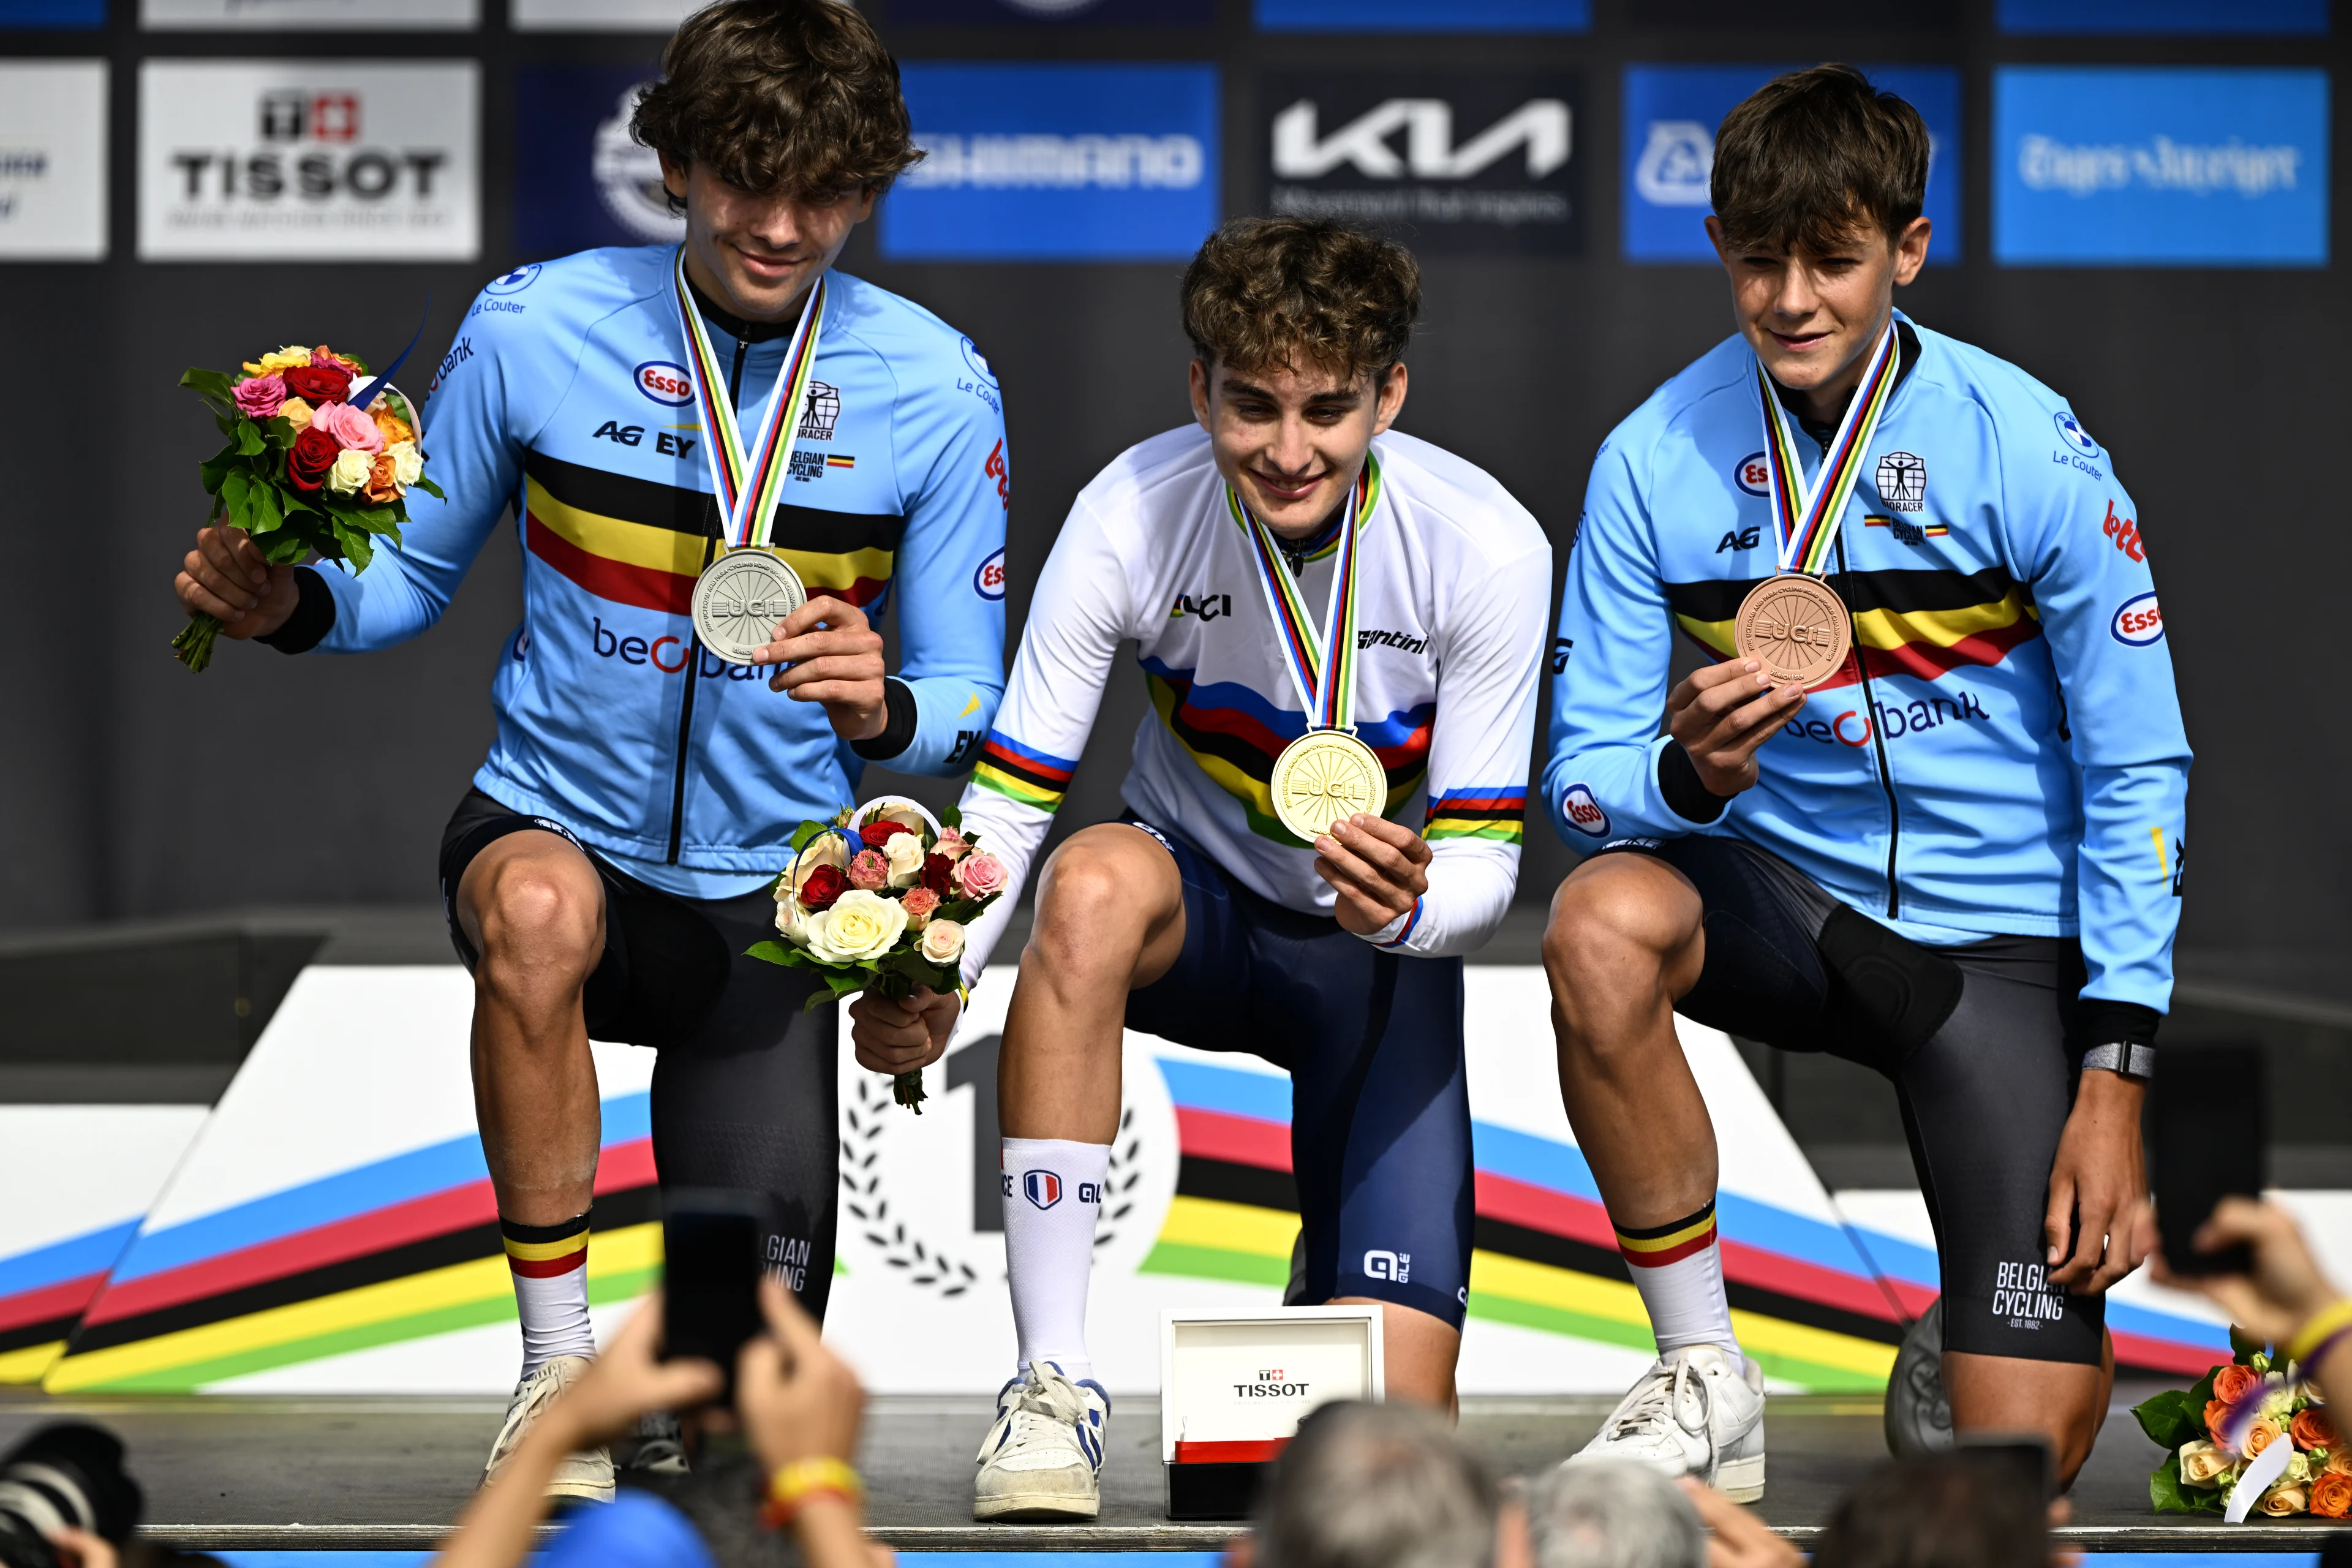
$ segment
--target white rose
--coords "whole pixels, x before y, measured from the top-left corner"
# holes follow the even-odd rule
[[[394,476],[396,482],[404,488],[415,485],[422,474],[423,459],[413,441],[395,442],[385,449],[394,463]]]
[[[2185,1444],[2179,1449],[2179,1471],[2183,1484],[2197,1487],[2217,1487],[2234,1464],[2231,1457],[2210,1441],[2200,1439]]]
[[[373,468],[373,455],[353,448],[344,448],[339,454],[327,477],[327,488],[335,493],[347,495],[355,493],[365,486]]]
[[[807,925],[808,912],[796,897],[788,896],[777,901],[774,925],[780,935],[797,945],[807,945]]]
[[[888,886],[898,889],[912,888],[919,880],[927,857],[919,833],[901,833],[891,837],[883,847],[888,871]]]
[[[806,947],[812,956],[822,962],[837,963],[876,959],[888,952],[905,929],[908,918],[898,903],[870,891],[856,889],[844,893],[830,909],[806,916]]]
[[[944,967],[956,962],[961,956],[966,942],[966,927],[961,922],[944,920],[933,920],[923,929],[919,947],[920,955],[928,962]]]

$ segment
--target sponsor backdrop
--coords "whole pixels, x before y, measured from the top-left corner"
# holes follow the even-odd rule
[[[2352,400],[2337,365],[2352,326],[2331,197],[2340,131],[2327,89],[2346,45],[2317,0],[1933,0],[1895,7],[1790,4],[1766,30],[1729,0],[1590,6],[1573,0],[868,0],[898,55],[930,161],[852,239],[843,265],[923,304],[968,335],[1009,420],[1011,540],[999,579],[1015,630],[1069,497],[1122,447],[1187,418],[1176,289],[1182,258],[1219,216],[1270,206],[1357,213],[1391,225],[1424,256],[1427,310],[1402,426],[1488,468],[1528,504],[1566,553],[1591,455],[1614,422],[1727,329],[1723,281],[1696,242],[1707,144],[1723,109],[1778,61],[1874,60],[1936,126],[1937,262],[1902,300],[1919,321],[1980,343],[2061,390],[2139,501],[2132,540],[2156,564],[2163,607],[2112,607],[2120,633],[2170,647],[2200,754],[2184,953],[2255,986],[2335,973],[2352,935],[2352,816],[2277,809],[2283,773],[2327,780],[2352,769],[2352,732],[2309,719],[2352,565],[2345,488],[2329,478]],[[249,904],[430,901],[436,834],[490,738],[486,683],[517,610],[517,543],[501,531],[431,635],[360,661],[229,647],[202,679],[170,662],[170,575],[201,515],[194,468],[217,437],[177,375],[288,341],[329,342],[387,361],[431,310],[419,362],[464,352],[464,314],[486,281],[574,247],[672,232],[620,120],[684,0],[427,0],[369,9],[333,0],[5,0],[0,6],[0,318],[16,368],[0,381],[0,420],[22,462],[0,501],[11,539],[36,541],[44,590],[17,598],[0,726],[26,764],[0,775],[0,925],[28,927]],[[1112,813],[1141,682],[1123,668],[1062,816],[1075,825]],[[1542,826],[1529,832],[1524,898],[1540,901],[1570,858]]]

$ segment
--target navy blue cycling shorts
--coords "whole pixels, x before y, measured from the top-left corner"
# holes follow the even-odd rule
[[[1465,1314],[1474,1220],[1474,1180],[1464,1040],[1462,960],[1401,957],[1374,948],[1328,918],[1276,906],[1234,880],[1211,858],[1174,834],[1132,821],[1169,848],[1181,874],[1186,926],[1182,952],[1165,976],[1129,996],[1126,1026],[1198,1049],[1251,1052],[1290,1073],[1293,1083],[1292,1163],[1303,1226],[1304,1284],[1293,1298],[1309,1304],[1358,1296],[1409,1306],[1460,1328]]]

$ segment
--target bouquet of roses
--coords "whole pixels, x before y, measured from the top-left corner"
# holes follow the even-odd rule
[[[2251,1464],[2276,1443],[2292,1446],[2287,1465],[2249,1510],[2273,1518],[2306,1514],[2335,1520],[2352,1516],[2352,1455],[2335,1427],[2316,1386],[2302,1379],[2293,1363],[2281,1367],[2270,1351],[2231,1328],[2232,1362],[2214,1367],[2189,1390],[2159,1393],[2133,1411],[2149,1437],[2168,1451],[2150,1479],[2150,1499],[2157,1511],[2222,1513]]]
[[[396,543],[406,516],[404,497],[412,486],[438,498],[443,492],[424,476],[418,422],[412,404],[382,376],[355,386],[366,365],[323,345],[286,347],[243,364],[241,375],[191,367],[179,382],[205,400],[228,443],[201,467],[204,489],[214,499],[209,518],[244,529],[270,564],[294,563],[310,555],[363,569],[372,558],[374,535],[387,535]],[[209,614],[196,611],[172,643],[177,656],[193,672],[205,668],[222,624]]]
[[[1002,896],[1010,874],[1004,863],[961,832],[960,815],[950,806],[936,818],[914,803],[881,798],[843,812],[829,823],[803,822],[790,840],[796,858],[775,883],[776,926],[784,942],[763,941],[749,950],[749,956],[818,973],[829,989],[810,997],[809,1007],[871,990],[890,1000],[905,1000],[919,984],[940,993],[959,989],[967,927]],[[899,1074],[893,1081],[896,1102],[919,1110],[924,1097],[919,1071]]]

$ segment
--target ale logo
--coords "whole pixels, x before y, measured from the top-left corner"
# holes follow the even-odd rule
[[[1562,813],[1567,824],[1580,833],[1594,838],[1604,837],[1610,830],[1610,820],[1585,783],[1576,783],[1568,787],[1562,797]]]
[[[1033,1205],[1042,1210],[1049,1209],[1061,1200],[1063,1182],[1055,1173],[1043,1170],[1033,1170],[1024,1174],[1023,1184],[1024,1194]]]
[[[2164,625],[2156,593],[2151,591],[2126,600],[2116,611],[2111,624],[2111,634],[2117,642],[2132,647],[2147,647],[2160,641],[2164,636]]]
[[[682,406],[693,402],[694,394],[689,373],[685,366],[670,362],[655,361],[639,363],[632,374],[637,389],[652,401],[669,406]]]

